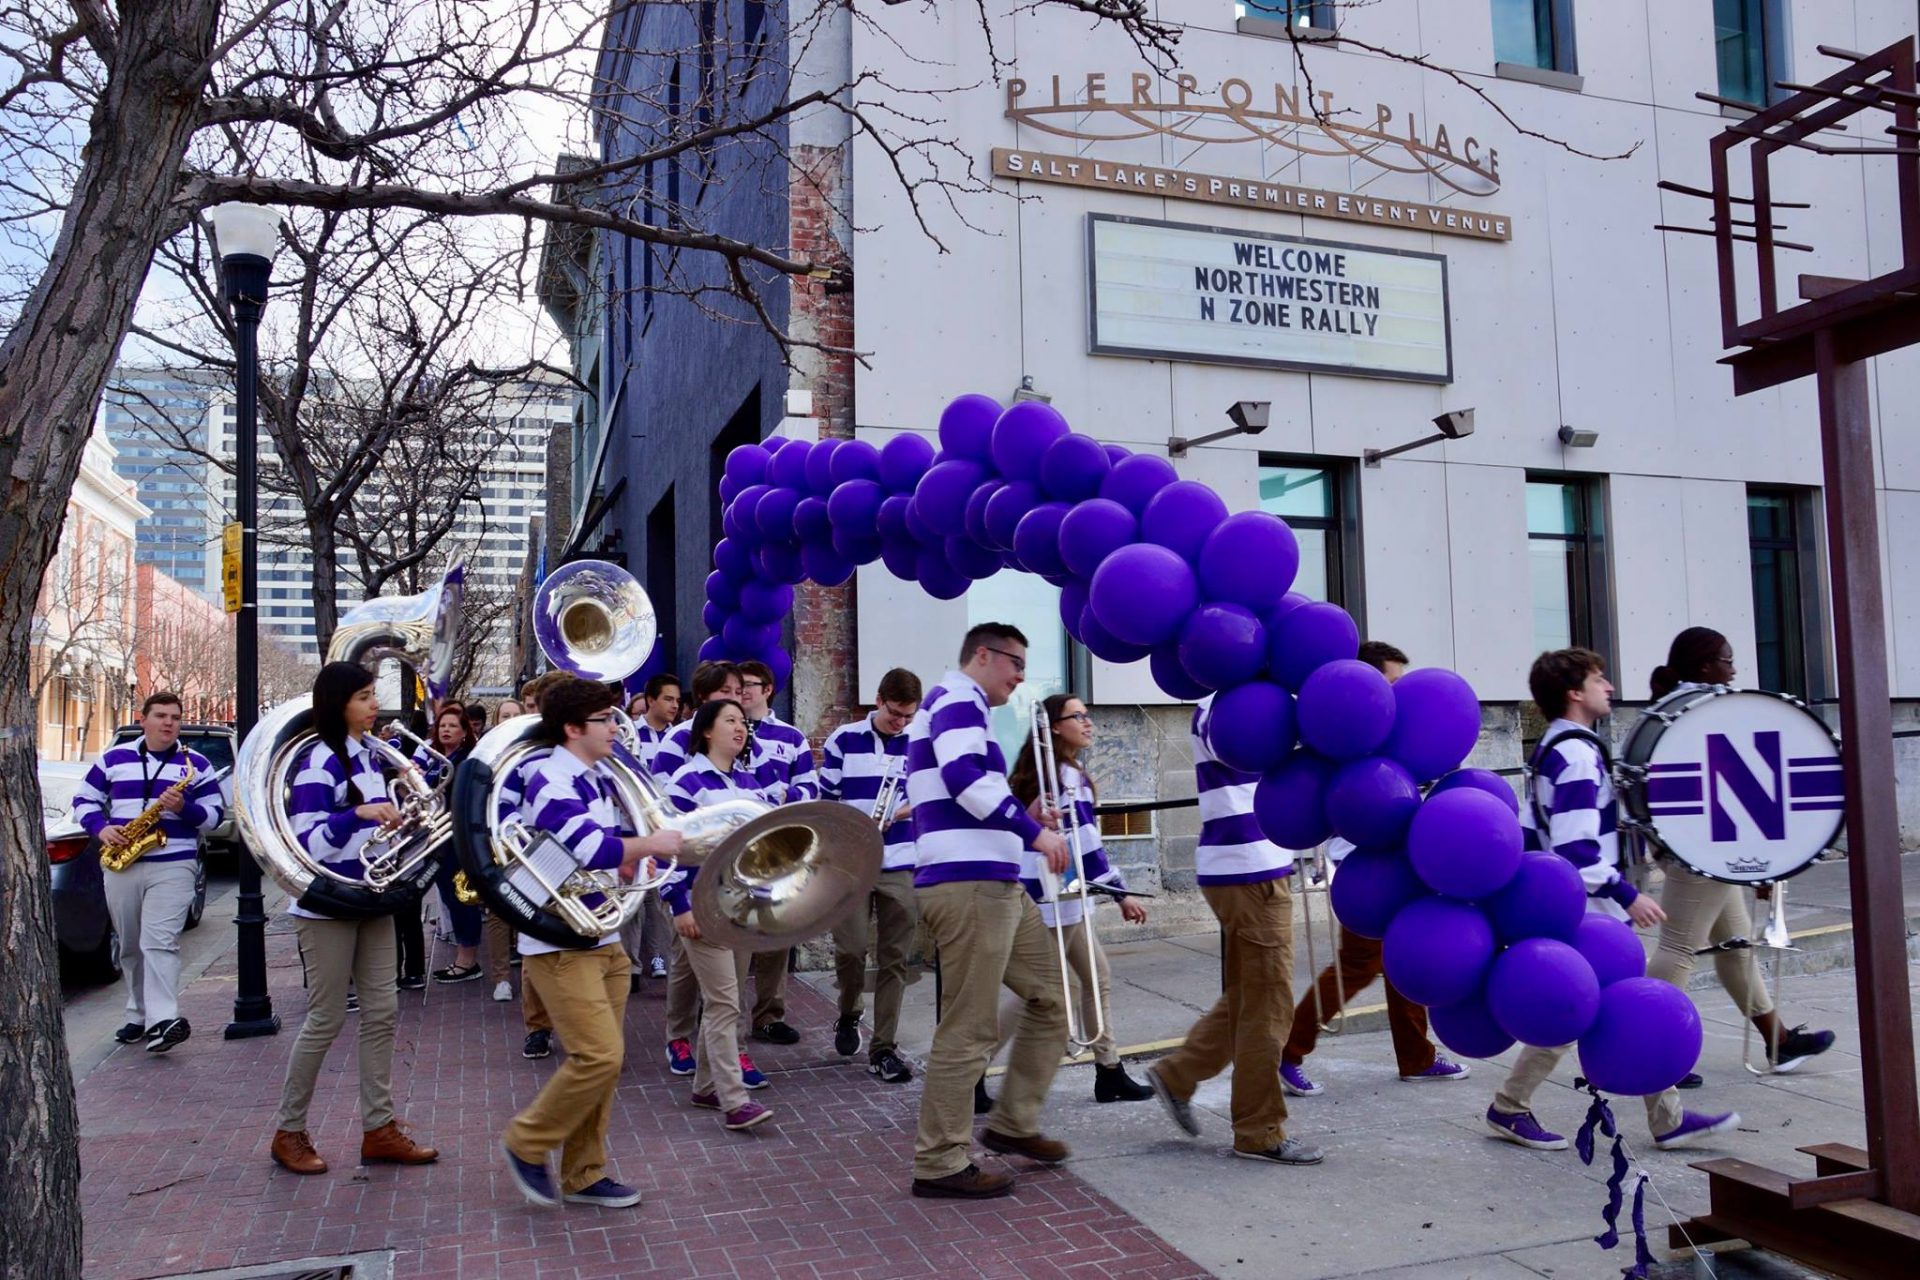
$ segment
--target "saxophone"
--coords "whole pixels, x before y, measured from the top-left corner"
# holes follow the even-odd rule
[[[136,817],[122,827],[124,842],[118,847],[102,846],[100,860],[104,871],[123,872],[139,859],[162,846],[167,838],[160,828],[162,804],[169,796],[183,798],[195,775],[194,767],[188,762],[180,779]]]

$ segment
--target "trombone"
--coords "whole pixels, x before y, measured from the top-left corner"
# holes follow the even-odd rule
[[[1069,892],[1078,892],[1082,910],[1082,928],[1088,955],[1087,995],[1092,1007],[1092,1027],[1085,1027],[1080,1005],[1074,1000],[1066,934],[1057,926],[1054,931],[1062,975],[1064,1001],[1067,1011],[1069,1049],[1076,1054],[1088,1050],[1105,1035],[1105,1023],[1097,976],[1097,944],[1093,929],[1093,899],[1089,893],[1078,827],[1070,806],[1063,807],[1051,730],[1043,701],[1035,700],[1031,710],[1031,741],[1038,777],[1039,803],[1043,811],[1050,810],[1061,817],[1069,848]],[[1057,904],[1062,901],[1060,880],[1043,859],[1037,859],[1038,874],[1042,887],[1042,901]]]

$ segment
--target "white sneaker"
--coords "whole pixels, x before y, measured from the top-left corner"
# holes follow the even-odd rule
[[[492,993],[492,999],[497,1002],[510,1002],[513,998],[513,992],[510,982],[503,980],[496,984]]]

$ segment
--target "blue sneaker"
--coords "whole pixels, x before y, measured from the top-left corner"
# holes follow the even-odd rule
[[[1771,1071],[1776,1074],[1790,1073],[1810,1058],[1826,1052],[1835,1042],[1835,1034],[1830,1030],[1808,1032],[1803,1025],[1792,1028],[1783,1039],[1779,1046],[1770,1053]]]
[[[768,1087],[769,1082],[766,1076],[758,1070],[750,1058],[744,1051],[739,1054],[739,1064],[741,1068],[744,1087],[750,1090],[756,1090]]]
[[[1565,1150],[1569,1144],[1563,1136],[1544,1129],[1529,1110],[1508,1115],[1490,1107],[1485,1118],[1490,1130],[1500,1138],[1535,1150]]]
[[[618,1182],[610,1177],[604,1177],[593,1184],[576,1192],[567,1193],[564,1198],[567,1203],[587,1204],[608,1208],[628,1208],[641,1204],[642,1194],[638,1190]]]
[[[1426,1070],[1412,1075],[1401,1075],[1400,1079],[1404,1082],[1425,1082],[1458,1080],[1467,1078],[1471,1073],[1467,1064],[1455,1062],[1437,1053],[1434,1060]]]
[[[677,1039],[669,1042],[667,1049],[667,1055],[670,1073],[676,1076],[687,1076],[695,1073],[696,1065],[690,1040]]]
[[[521,1159],[503,1144],[501,1148],[511,1177],[525,1198],[535,1205],[549,1208],[558,1207],[561,1202],[548,1167],[544,1162],[538,1164]]]
[[[1736,1111],[1716,1116],[1710,1116],[1683,1110],[1682,1120],[1679,1125],[1665,1134],[1655,1135],[1654,1144],[1657,1149],[1666,1150],[1684,1146],[1701,1138],[1730,1130],[1738,1125],[1740,1118]]]
[[[1303,1097],[1315,1096],[1324,1092],[1324,1087],[1314,1081],[1305,1073],[1303,1063],[1290,1063],[1283,1060],[1279,1069],[1279,1075],[1284,1093],[1292,1096]]]

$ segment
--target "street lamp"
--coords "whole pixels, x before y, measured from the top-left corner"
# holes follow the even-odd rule
[[[235,458],[237,519],[241,526],[240,607],[236,621],[236,740],[245,741],[258,717],[257,546],[256,520],[258,325],[268,294],[270,266],[280,241],[281,215],[257,204],[225,203],[206,210],[220,256],[223,290],[235,322],[236,386]],[[280,1023],[273,1011],[266,978],[264,903],[260,870],[249,849],[239,860],[237,905],[238,983],[232,1020],[224,1030],[227,1039],[277,1034]]]

